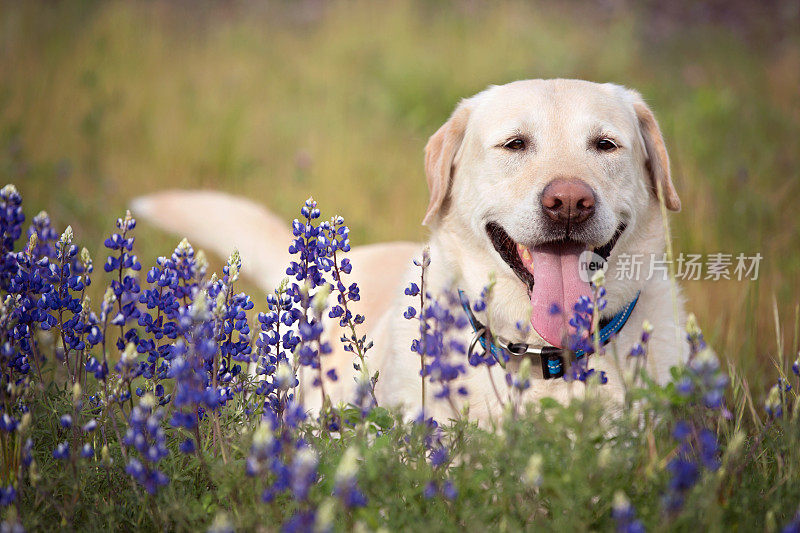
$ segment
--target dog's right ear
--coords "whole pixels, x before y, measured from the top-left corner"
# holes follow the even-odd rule
[[[446,123],[437,130],[429,140],[425,148],[425,168],[430,197],[428,208],[423,221],[423,225],[427,225],[435,219],[445,201],[450,188],[455,158],[463,140],[472,105],[469,100],[462,100]]]
[[[632,90],[628,90],[633,100],[632,104],[636,115],[647,158],[647,169],[650,175],[654,191],[661,189],[665,206],[672,211],[681,211],[681,202],[671,177],[669,159],[664,141],[660,129],[652,111],[643,100],[640,94]]]

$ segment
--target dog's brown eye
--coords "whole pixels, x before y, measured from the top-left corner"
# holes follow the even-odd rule
[[[516,151],[521,150],[525,148],[525,141],[518,138],[516,138],[509,141],[502,146],[507,149]]]
[[[596,148],[601,151],[606,151],[604,152],[612,151],[618,148],[617,144],[613,141],[607,138],[601,138],[596,143]]]

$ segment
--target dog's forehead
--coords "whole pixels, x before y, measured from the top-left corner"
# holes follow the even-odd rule
[[[477,126],[477,130],[487,134],[497,130],[532,127],[539,128],[557,125],[571,130],[570,126],[580,129],[597,126],[614,128],[623,133],[631,132],[634,127],[634,113],[624,88],[610,84],[602,84],[577,80],[526,80],[493,87],[477,96],[470,122]]]

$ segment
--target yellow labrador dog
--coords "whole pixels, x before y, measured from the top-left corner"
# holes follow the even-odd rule
[[[676,212],[681,204],[672,182],[666,147],[653,114],[637,92],[617,85],[558,79],[520,81],[490,88],[462,102],[426,145],[425,164],[430,200],[424,222],[431,230],[426,287],[433,294],[456,287],[474,302],[492,277],[495,281],[486,309],[475,313],[476,324],[490,324],[495,337],[534,358],[542,346],[561,347],[571,328],[566,317],[580,297],[591,295],[592,288],[582,266],[587,257],[606,261],[606,304],[599,327],[612,327],[614,336],[604,355],[590,355],[587,366],[606,373],[609,381],[602,390],[610,399],[621,395],[628,351],[639,341],[645,318],[654,325],[645,362],[652,376],[664,382],[670,368],[686,358],[683,340],[684,307],[677,288],[660,270],[653,276],[650,260],[663,261],[665,246],[661,204]],[[410,243],[390,243],[352,248],[353,279],[361,285],[362,300],[357,311],[367,315],[368,336],[375,341],[368,358],[369,370],[381,372],[375,392],[381,405],[403,405],[413,413],[421,406],[420,358],[409,349],[419,332],[417,320],[404,320],[403,310],[414,301],[402,293],[410,281],[418,281],[419,269],[412,265],[412,257],[420,257],[422,246]],[[219,193],[174,191],[136,199],[134,213],[163,228],[186,236],[195,244],[223,254],[238,246],[248,269],[265,290],[271,290],[281,278],[288,257],[284,251],[289,240],[287,225],[254,203]],[[502,409],[495,390],[507,398],[505,372],[516,373],[523,356],[512,356],[505,368],[470,367],[452,388],[466,387],[471,417],[484,421]],[[547,396],[564,401],[585,385],[556,378],[559,368],[536,365],[533,370],[530,400]],[[323,360],[323,369],[336,368],[340,379],[329,392],[335,402],[352,399],[352,355],[341,350]],[[430,414],[444,420],[463,405],[434,400],[435,387],[428,387],[426,404]],[[473,327],[467,327],[459,339],[466,345],[474,339]],[[621,269],[635,256],[641,263],[638,271]],[[319,395],[306,393],[306,405],[314,407]]]

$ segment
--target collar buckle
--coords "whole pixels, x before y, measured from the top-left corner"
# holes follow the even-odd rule
[[[540,351],[540,361],[542,369],[543,379],[549,379],[558,378],[564,376],[565,370],[565,366],[563,356],[562,357],[563,350],[552,346],[543,346]]]

